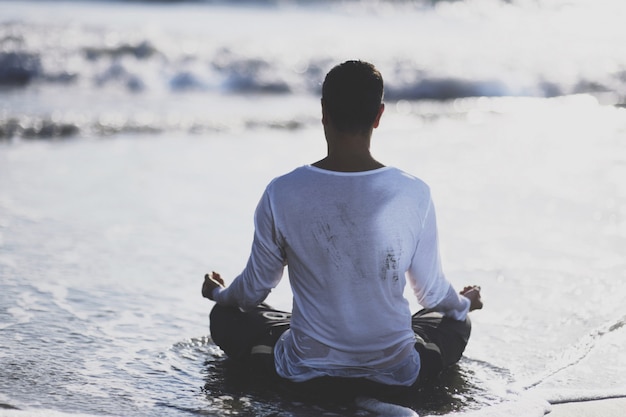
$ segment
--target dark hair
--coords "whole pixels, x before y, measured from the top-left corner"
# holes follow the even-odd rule
[[[322,89],[322,102],[327,115],[330,119],[331,124],[338,130],[344,132],[357,133],[365,132],[372,127],[382,103],[383,95],[383,82],[382,75],[372,64],[362,61],[350,60],[336,66],[326,75]]]

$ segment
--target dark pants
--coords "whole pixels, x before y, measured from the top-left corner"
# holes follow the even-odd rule
[[[254,367],[274,372],[273,348],[280,336],[289,328],[292,314],[274,309],[262,303],[254,309],[244,312],[237,308],[215,305],[210,314],[210,328],[212,340],[231,358],[240,361],[247,361]],[[415,349],[420,353],[421,367],[418,382],[436,377],[443,369],[458,362],[468,342],[471,330],[471,324],[468,317],[465,321],[453,320],[433,311],[424,309],[412,316],[412,327],[416,337]]]

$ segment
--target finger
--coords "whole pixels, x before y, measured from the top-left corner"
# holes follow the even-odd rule
[[[224,286],[224,281],[219,273],[218,273],[214,271],[212,273],[212,279],[223,286]]]

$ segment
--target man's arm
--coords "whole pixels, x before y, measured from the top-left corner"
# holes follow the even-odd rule
[[[413,261],[408,275],[411,285],[419,303],[426,308],[431,308],[457,320],[464,320],[468,312],[482,307],[482,302],[480,296],[480,286],[467,286],[459,294],[454,289],[443,273],[439,254],[438,236],[435,209],[431,199],[424,221],[419,243],[413,257]]]
[[[220,304],[237,306],[244,309],[252,308],[262,302],[281,279],[286,262],[286,258],[281,245],[278,241],[268,191],[267,189],[255,210],[255,231],[250,256],[247,264],[242,273],[233,280],[226,289],[224,281],[219,274],[214,272],[210,275],[205,275],[202,291],[202,295]]]

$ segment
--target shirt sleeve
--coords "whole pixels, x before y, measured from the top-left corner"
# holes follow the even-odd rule
[[[430,200],[423,221],[418,243],[407,275],[410,284],[418,302],[425,308],[431,308],[457,320],[464,320],[469,310],[470,301],[456,292],[443,273],[440,258],[437,227],[434,205],[431,198]]]
[[[234,279],[228,287],[215,290],[213,294],[214,300],[219,304],[237,306],[245,310],[252,308],[261,303],[278,284],[281,280],[286,262],[286,255],[279,242],[279,238],[275,223],[268,189],[266,189],[255,211],[255,229],[253,242],[250,255],[246,266],[242,273]]]

